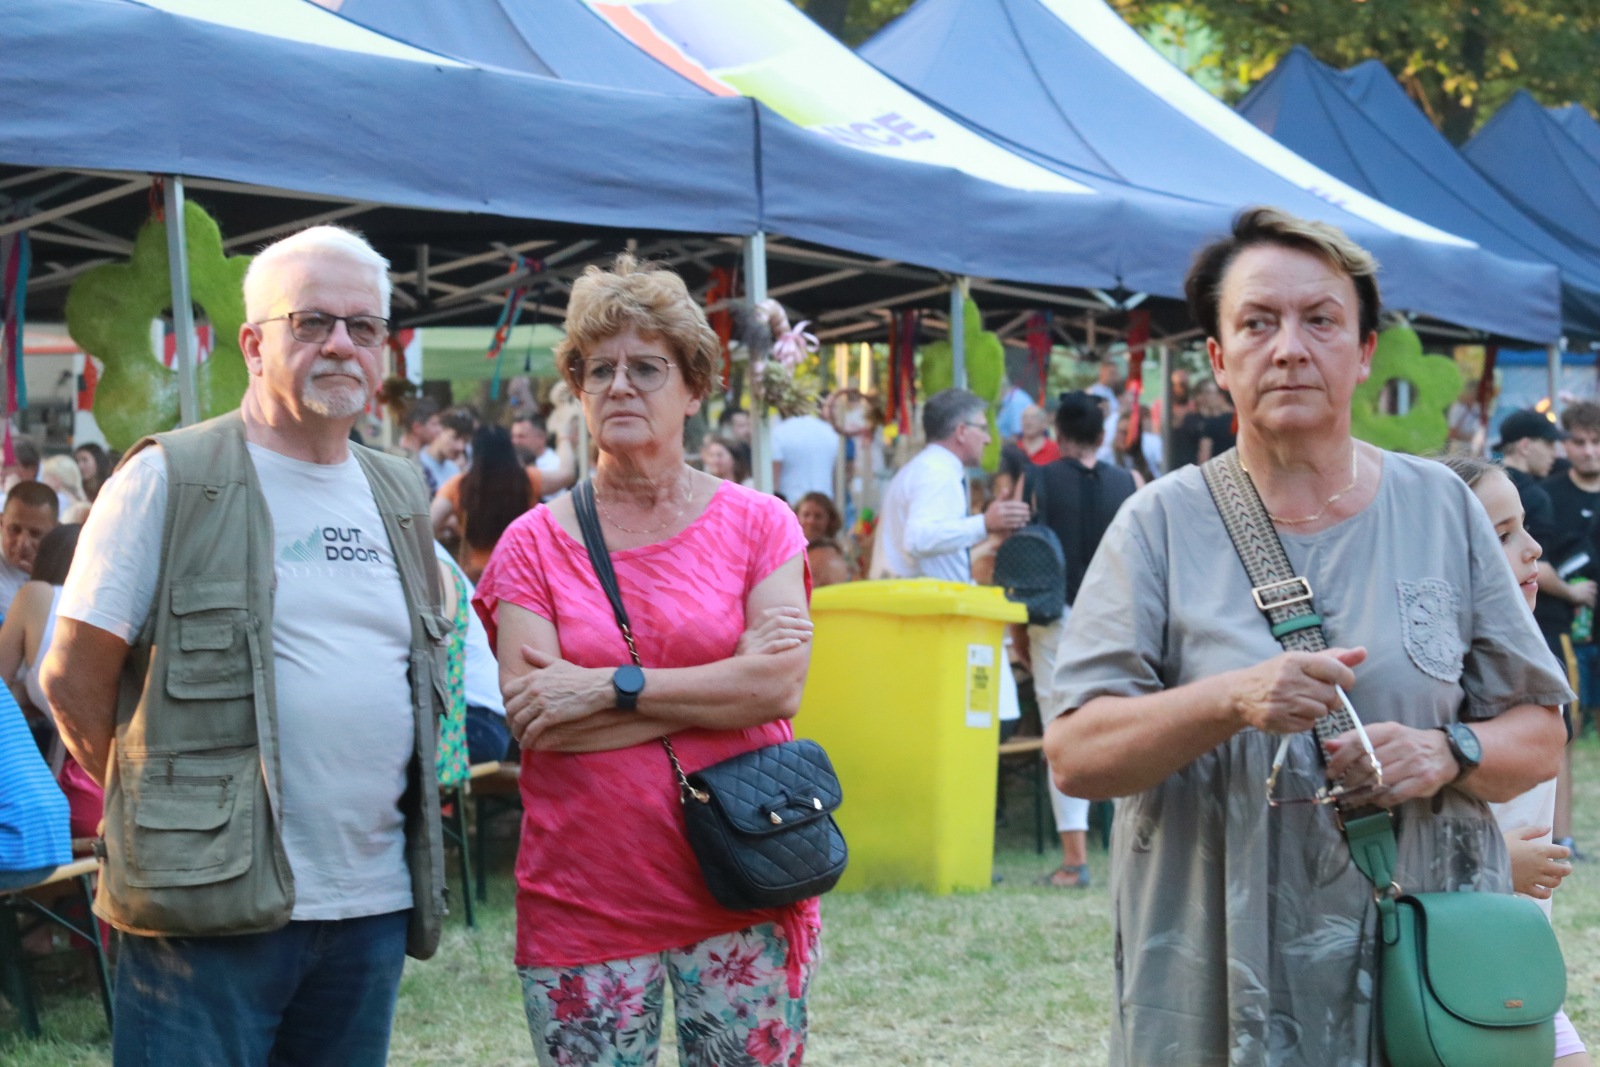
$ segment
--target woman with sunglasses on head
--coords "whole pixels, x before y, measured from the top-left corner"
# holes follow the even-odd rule
[[[1061,643],[1045,745],[1058,786],[1073,797],[1119,797],[1111,870],[1117,943],[1111,1064],[1174,1067],[1321,1067],[1384,1063],[1377,1014],[1378,943],[1374,885],[1356,864],[1341,827],[1349,818],[1393,812],[1397,843],[1393,879],[1408,892],[1511,889],[1506,849],[1486,802],[1508,800],[1556,774],[1565,733],[1556,707],[1572,697],[1525,607],[1490,525],[1468,488],[1435,463],[1377,449],[1350,436],[1352,394],[1371,371],[1379,308],[1375,261],[1337,229],[1262,207],[1240,213],[1229,236],[1199,251],[1185,285],[1193,315],[1202,328],[1216,381],[1235,399],[1238,443],[1204,468],[1186,468],[1155,481],[1120,509],[1087,571]]]
[[[1490,805],[1510,852],[1514,891],[1535,899],[1548,918],[1551,913],[1551,895],[1571,872],[1570,849],[1552,842],[1551,833],[1556,804],[1557,781],[1554,777],[1509,801]],[[1516,488],[1501,468],[1490,462],[1458,452],[1439,459],[1463,480],[1482,504],[1499,539],[1504,554],[1530,611],[1537,601],[1540,545],[1524,526],[1525,514]],[[1555,1019],[1555,1067],[1590,1067],[1591,1060],[1564,1010]]]
[[[497,651],[509,725],[522,750],[523,829],[517,867],[517,963],[538,1063],[653,1063],[662,1025],[664,982],[671,979],[682,1063],[801,1063],[807,1030],[806,992],[815,964],[820,926],[816,899],[781,908],[743,912],[725,908],[712,897],[685,835],[678,781],[661,737],[668,736],[685,773],[790,737],[809,661],[808,578],[800,526],[784,502],[693,469],[685,462],[684,425],[710,395],[720,354],[715,334],[678,275],[622,257],[609,272],[592,266],[573,284],[557,365],[582,398],[583,414],[599,451],[592,497],[637,648],[637,667],[586,549],[572,494],[522,516],[508,528],[484,572],[474,600]]]

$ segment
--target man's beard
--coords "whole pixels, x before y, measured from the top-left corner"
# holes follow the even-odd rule
[[[356,384],[344,385],[322,380],[319,375],[331,373],[346,374],[349,368],[348,361],[319,360],[313,366],[302,392],[302,403],[311,411],[326,418],[347,418],[357,416],[366,408],[368,401],[366,386]]]

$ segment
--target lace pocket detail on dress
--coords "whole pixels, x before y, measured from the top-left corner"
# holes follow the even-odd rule
[[[1452,583],[1436,578],[1397,581],[1403,643],[1408,655],[1417,668],[1432,677],[1447,683],[1457,682],[1461,678],[1465,650],[1460,633],[1459,595]]]

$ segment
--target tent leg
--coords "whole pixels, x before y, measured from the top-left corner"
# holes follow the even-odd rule
[[[197,385],[197,354],[195,350],[195,330],[190,288],[184,218],[184,192],[182,176],[167,175],[164,182],[164,204],[172,301],[173,328],[175,337],[175,368],[178,374],[180,413],[180,425],[192,425],[200,419]]]
[[[952,280],[950,290],[949,337],[952,351],[953,373],[953,383],[956,388],[966,389],[968,385],[965,346],[965,305],[969,281],[965,275]]]
[[[754,486],[759,492],[773,493],[774,485],[771,457],[770,424],[761,376],[752,361],[749,368],[751,405],[751,461]],[[743,261],[746,300],[753,306],[767,299],[767,265],[766,238],[764,232],[758,231],[744,240]]]
[[[1559,415],[1561,408],[1559,399],[1561,378],[1560,344],[1552,343],[1547,348],[1547,364],[1548,394],[1550,401],[1550,411],[1552,415]]]

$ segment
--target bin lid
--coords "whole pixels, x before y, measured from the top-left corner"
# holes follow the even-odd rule
[[[954,615],[1008,622],[1025,622],[1027,618],[1026,606],[1007,600],[1002,589],[926,578],[850,582],[826,586],[813,592],[811,606],[813,611],[849,611],[906,616]]]

